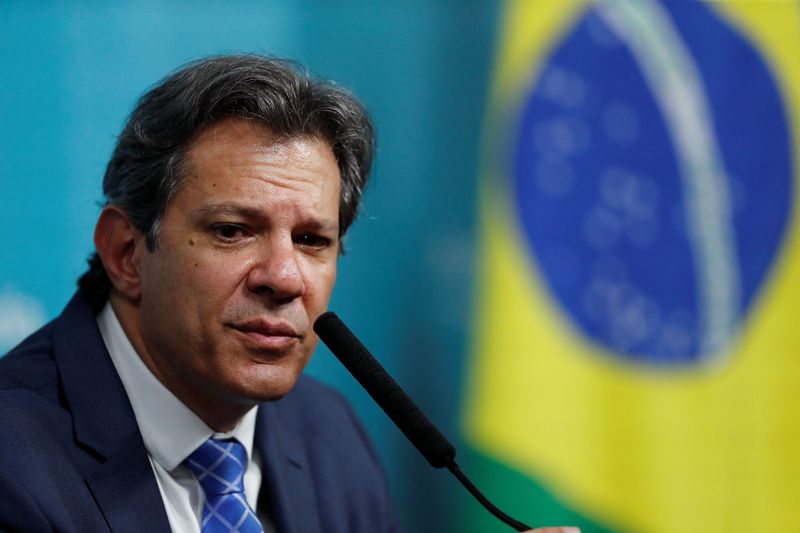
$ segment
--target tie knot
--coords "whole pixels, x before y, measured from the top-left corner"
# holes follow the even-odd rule
[[[184,462],[195,475],[207,496],[237,493],[243,492],[243,478],[246,462],[246,451],[243,445],[235,439],[219,439],[209,438],[191,454]]]

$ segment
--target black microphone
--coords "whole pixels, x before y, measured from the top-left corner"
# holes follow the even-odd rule
[[[481,504],[495,516],[518,531],[524,531],[532,528],[505,514],[492,504],[471,482],[455,463],[456,449],[441,433],[343,322],[332,312],[326,312],[319,316],[314,324],[314,330],[324,343],[427,460],[435,468],[447,467]]]

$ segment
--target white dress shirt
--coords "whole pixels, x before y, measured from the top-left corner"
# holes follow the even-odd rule
[[[199,533],[205,495],[194,475],[182,462],[209,437],[235,438],[244,445],[248,460],[244,478],[245,496],[255,511],[262,477],[260,456],[253,446],[257,406],[249,410],[234,429],[227,433],[215,433],[202,420],[167,389],[152,373],[137,354],[121,326],[111,306],[108,302],[96,319],[105,344],[130,400],[158,485],[172,531],[178,533]],[[266,532],[271,529],[270,525],[259,515]]]

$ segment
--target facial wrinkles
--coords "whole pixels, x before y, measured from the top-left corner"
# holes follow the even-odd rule
[[[196,140],[195,146],[203,145],[203,149],[194,151],[189,159],[195,169],[205,169],[206,179],[193,180],[197,193],[190,203],[196,206],[197,202],[225,204],[241,205],[255,212],[269,233],[277,232],[291,245],[292,231],[296,228],[325,229],[338,237],[338,211],[330,201],[330,197],[338,199],[339,180],[337,171],[334,179],[324,179],[331,176],[331,168],[338,170],[332,153],[324,142],[313,138],[296,138],[279,142],[266,130],[255,124],[240,121],[227,124],[225,135],[217,135],[217,130],[223,123],[209,129]],[[329,157],[320,159],[320,147]]]
[[[301,263],[303,259],[295,248],[288,229],[271,227],[260,237],[240,250],[230,252],[222,251],[213,251],[219,258],[238,256],[235,260],[228,261],[221,263],[215,259],[205,263],[205,267],[212,269],[223,269],[218,272],[209,271],[207,275],[238,280],[222,287],[223,292],[227,289],[231,291],[231,297],[215,300],[225,305],[220,309],[224,323],[236,323],[259,317],[281,319],[289,322],[298,329],[307,327],[301,298],[307,297],[313,290],[306,280],[308,266]],[[295,284],[302,283],[303,291],[291,297],[281,293],[278,285],[285,287],[286,283]],[[253,275],[260,277],[261,290],[253,290],[247,285]],[[200,276],[201,281],[207,276]],[[279,227],[283,223],[277,221]],[[294,278],[288,282],[286,278]]]
[[[255,318],[269,318],[285,320],[305,336],[308,326],[308,318],[304,311],[302,302],[313,297],[315,290],[314,286],[307,278],[310,274],[318,279],[332,275],[324,265],[315,270],[311,259],[305,258],[301,250],[297,249],[293,241],[292,229],[299,216],[282,207],[277,207],[265,231],[251,246],[247,246],[241,250],[247,257],[237,268],[241,268],[241,277],[234,297],[228,299],[222,314],[224,323],[239,323]],[[247,286],[248,275],[266,276],[262,282],[266,288],[272,284],[301,284],[303,290],[292,298],[285,295],[250,290]],[[265,270],[267,271],[254,274],[253,269]],[[220,266],[214,260],[209,266]],[[304,207],[297,207],[296,211],[303,211]],[[228,252],[219,252],[224,257]],[[295,278],[289,282],[286,278]]]
[[[218,126],[213,126],[199,137],[195,144],[200,144],[204,137],[210,137],[214,141],[201,152],[195,150],[191,151],[188,160],[193,162],[192,168],[215,167],[224,168],[243,177],[249,175],[270,181],[275,186],[310,193],[317,189],[314,197],[318,198],[321,187],[319,176],[327,171],[316,158],[320,147],[326,147],[325,141],[310,137],[302,137],[280,140],[258,125],[239,122],[222,137],[217,136]],[[234,143],[238,149],[232,151],[228,148]],[[253,132],[258,134],[258,141],[253,140]],[[336,164],[331,152],[331,161]]]
[[[319,172],[309,162],[287,157],[276,160],[267,153],[260,153],[243,161],[239,161],[231,165],[233,172],[237,172],[240,177],[260,180],[273,187],[308,194],[312,194],[315,199],[319,199],[322,188],[322,184],[319,179]]]
[[[206,399],[279,397],[289,390],[317,343],[310,324],[326,307],[336,274],[340,175],[334,155],[326,143],[309,138],[279,140],[257,124],[238,122],[218,123],[219,129],[209,128],[196,139],[186,161],[186,179],[165,213],[160,246],[142,259],[143,303],[142,345],[160,379],[174,388],[189,406],[213,419],[216,415]],[[273,354],[241,331],[260,321],[267,324],[287,323],[300,338],[287,350]],[[226,239],[218,227],[227,223],[240,228],[242,239]],[[331,238],[334,246],[306,246],[306,234]],[[282,292],[274,293],[269,285],[283,281]],[[291,278],[304,284],[292,287]]]
[[[280,172],[271,172],[268,176],[259,175],[242,179],[238,186],[241,190],[242,195],[248,198],[265,217],[269,217],[287,226],[294,224],[315,221],[321,225],[330,225],[336,223],[336,219],[330,220],[337,213],[326,213],[322,210],[325,186],[319,180],[313,181],[305,181],[292,177],[279,176]]]
[[[228,216],[231,222],[246,221],[264,229],[272,241],[270,246],[291,245],[293,232],[298,231],[308,231],[321,232],[335,241],[339,238],[338,212],[326,207],[326,194],[338,194],[338,191],[325,192],[333,187],[320,180],[313,181],[300,181],[290,178],[277,177],[273,172],[269,177],[258,175],[239,179],[229,190],[222,186],[202,187],[210,191],[198,199],[199,204],[205,197],[206,201],[201,207],[193,209],[192,218],[198,223],[213,219],[215,212],[218,217]]]
[[[206,182],[210,193],[214,193],[213,177],[239,183],[248,198],[255,199],[261,197],[270,198],[274,196],[289,200],[292,196],[276,194],[294,192],[297,206],[308,206],[312,212],[318,214],[327,194],[339,198],[340,184],[337,162],[327,143],[323,140],[313,137],[280,138],[257,122],[250,122],[239,119],[225,119],[201,133],[187,159],[190,164],[189,175],[197,175],[196,169],[211,170],[212,183]],[[331,169],[335,169],[335,179],[319,179],[331,175]],[[338,225],[338,208],[336,213],[331,213]],[[259,191],[258,182],[266,186]],[[326,156],[320,159],[320,153]]]

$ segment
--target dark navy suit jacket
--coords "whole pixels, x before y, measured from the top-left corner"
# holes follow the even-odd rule
[[[170,531],[159,490],[130,403],[102,340],[89,304],[79,292],[58,318],[41,329],[0,360],[0,530],[27,532],[149,532]],[[258,506],[269,514],[280,533],[345,532],[381,533],[397,531],[383,473],[369,442],[344,400],[334,390],[303,376],[284,399],[259,405],[255,443],[263,458],[263,479]]]

